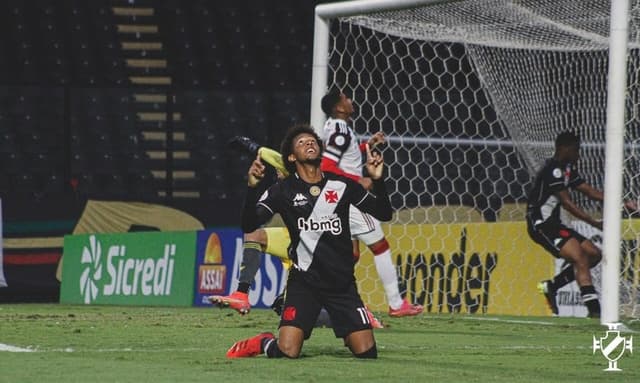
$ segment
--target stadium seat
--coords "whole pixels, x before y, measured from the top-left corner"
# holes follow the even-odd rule
[[[92,157],[91,162],[92,169],[95,169],[95,173],[106,174],[115,174],[118,168],[117,160],[111,152],[107,151],[100,153],[94,153]]]
[[[72,173],[71,178],[71,185],[75,193],[77,193],[79,197],[88,198],[90,191],[93,187],[93,176],[88,173]]]
[[[93,173],[89,190],[89,198],[106,199],[110,199],[117,200],[126,198],[127,192],[123,176],[117,173]]]
[[[16,174],[20,173],[27,168],[23,154],[19,152],[17,148],[14,148],[14,151],[0,153],[2,172],[5,174]]]
[[[17,143],[17,139],[15,134],[11,131],[7,131],[0,132],[0,153],[14,153],[17,149],[18,144]]]
[[[229,190],[226,183],[224,175],[220,172],[206,171],[206,169],[203,173],[199,174],[200,182],[200,192],[205,198],[209,199],[213,198],[226,200],[229,196]]]
[[[258,67],[255,63],[255,59],[251,58],[244,58],[239,61],[234,61],[236,64],[232,66],[233,70],[231,79],[233,82],[235,87],[240,90],[252,90],[261,88],[263,76],[260,75]]]
[[[72,152],[71,157],[70,170],[72,174],[82,174],[88,171],[90,167],[89,160],[87,156],[84,151],[84,148],[80,148],[80,150]]]
[[[228,89],[231,85],[230,65],[224,59],[216,58],[218,59],[209,60],[204,63],[205,68],[209,68],[205,72],[205,78],[210,86],[216,89]]]
[[[51,169],[58,170],[62,166],[62,162],[55,157],[46,152],[31,153],[28,159],[29,170],[35,173],[42,173],[47,171]]]
[[[176,60],[174,67],[173,78],[177,84],[187,87],[199,86],[203,83],[200,66],[198,62],[195,58],[186,58],[184,59]]]
[[[11,185],[12,184],[11,177],[7,174],[0,172],[0,198],[3,198],[11,193]]]
[[[13,175],[12,180],[12,191],[18,193],[34,193],[38,191],[36,181],[34,177],[31,173],[21,173]]]
[[[124,168],[127,173],[132,173],[139,174],[144,172],[148,170],[150,165],[150,161],[146,154],[139,152],[129,152],[120,154],[120,159]]]
[[[157,190],[154,179],[151,174],[145,172],[140,173],[132,173],[127,175],[127,188],[131,200],[142,201],[148,202],[149,201],[154,201],[158,199]]]
[[[54,171],[52,171],[47,174],[44,174],[40,179],[41,183],[42,181],[41,190],[45,193],[59,193],[65,191],[65,186],[63,176]]]

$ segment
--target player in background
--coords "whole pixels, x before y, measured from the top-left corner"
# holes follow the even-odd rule
[[[264,175],[264,166],[258,156],[248,171],[248,190],[242,213],[242,228],[244,232],[252,232],[272,218],[275,213],[280,214],[291,236],[291,242],[288,253],[293,264],[288,275],[284,306],[280,322],[278,340],[270,333],[262,333],[248,339],[237,342],[228,350],[227,357],[233,358],[254,356],[263,353],[269,357],[299,358],[304,340],[309,338],[318,315],[322,307],[326,308],[332,319],[334,332],[357,358],[377,358],[377,350],[374,336],[355,282],[349,219],[349,209],[352,204],[382,220],[391,220],[392,210],[383,179],[383,161],[380,153],[373,153],[367,148],[367,169],[374,182],[369,192],[356,182],[346,177],[320,171],[322,151],[320,139],[310,126],[295,126],[286,133],[281,150],[287,169],[291,175],[271,186],[260,195],[261,190],[257,187]]]
[[[385,138],[383,132],[377,132],[366,142],[359,142],[350,124],[352,115],[354,111],[352,100],[339,90],[334,90],[327,93],[321,100],[321,108],[328,118],[324,125],[321,137],[325,145],[321,166],[323,172],[329,172],[345,176],[359,182],[365,189],[369,190],[373,183],[371,178],[363,175],[363,163],[362,159],[367,144],[371,149],[385,142]],[[402,298],[399,291],[397,271],[392,261],[390,246],[384,235],[379,221],[365,213],[352,206],[350,214],[351,230],[354,241],[354,258],[359,259],[359,251],[358,240],[366,244],[374,255],[374,263],[378,274],[382,282],[389,305],[389,315],[395,317],[416,315],[423,312],[423,306],[409,303],[406,299]]]
[[[592,217],[574,203],[569,193],[569,189],[575,189],[594,201],[603,201],[604,193],[585,182],[578,173],[576,164],[579,158],[580,138],[574,132],[562,132],[555,139],[555,152],[552,158],[548,159],[542,169],[538,172],[528,196],[526,221],[529,235],[532,239],[555,257],[562,258],[572,266],[563,268],[552,280],[546,280],[539,283],[538,288],[545,296],[554,316],[558,314],[556,295],[558,289],[575,280],[580,288],[583,303],[587,308],[589,317],[600,317],[600,306],[597,293],[592,283],[590,269],[601,261],[601,250],[582,235],[561,223],[560,212],[561,208],[567,210],[570,214],[602,231],[602,222]],[[638,210],[635,202],[627,201],[625,207],[632,210]]]

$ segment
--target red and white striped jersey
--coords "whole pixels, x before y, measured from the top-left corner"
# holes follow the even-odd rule
[[[347,121],[341,119],[329,118],[326,122],[323,129],[321,138],[325,145],[322,162],[322,170],[344,175],[352,179],[357,180],[362,177],[362,152],[356,136],[352,128],[348,125]]]

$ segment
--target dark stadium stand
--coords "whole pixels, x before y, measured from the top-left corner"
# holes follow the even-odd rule
[[[13,193],[38,195],[71,192],[81,199],[93,198],[158,201],[182,204],[179,200],[238,199],[248,159],[243,155],[226,152],[224,143],[235,134],[249,135],[265,145],[276,146],[287,125],[308,120],[313,8],[318,1],[276,1],[252,2],[248,1],[108,0],[58,2],[54,0],[8,1],[0,3],[0,160],[0,180],[3,200],[10,200]]]
[[[287,126],[309,119],[313,8],[319,1],[271,0],[267,1],[147,0],[97,0],[93,1],[9,0],[0,4],[0,134],[1,180],[15,180],[2,187],[3,192],[57,193],[70,190],[85,198],[115,198],[162,201],[170,204],[180,199],[238,198],[244,183],[245,157],[225,152],[225,142],[235,134],[247,135],[268,146],[275,146]],[[408,147],[397,149],[389,167],[399,191],[391,196],[395,207],[410,207],[433,204],[460,203],[491,210],[503,203],[521,199],[528,174],[511,170],[507,163],[518,160],[515,152],[494,148],[465,148],[452,152],[434,149],[419,150]],[[396,134],[416,135],[418,127],[436,136],[502,138],[500,128],[474,123],[478,113],[491,114],[492,110],[453,110],[450,105],[439,105],[438,71],[453,63],[439,61],[441,46],[434,46],[432,65],[434,75],[410,81],[421,81],[435,89],[431,97],[437,101],[422,109],[413,108],[391,92],[376,97],[400,100],[378,111],[379,106],[362,105],[362,113],[375,116],[385,113],[390,117],[410,114],[420,119],[429,114],[434,126],[424,127],[393,125]],[[388,129],[388,122],[375,118],[366,120],[370,130]],[[470,94],[448,92],[446,98],[484,97],[482,93]],[[462,122],[450,117],[455,114],[471,116]],[[402,167],[406,163],[425,163],[429,166]],[[452,46],[451,55],[460,55],[461,47]],[[401,65],[396,59],[388,61],[391,67]],[[398,82],[410,80],[399,75]]]
[[[246,183],[246,170],[251,159],[247,154],[231,152],[226,144],[233,135],[248,135],[260,143],[277,149],[283,133],[290,125],[309,121],[314,8],[321,0],[7,0],[0,2],[0,196],[3,204],[5,239],[69,234],[88,199],[154,202],[182,209],[208,226],[237,226]],[[409,144],[384,152],[392,177],[390,195],[394,208],[420,211],[443,205],[483,212],[472,220],[495,221],[503,203],[521,202],[530,176],[520,166],[516,172],[507,164],[520,161],[512,148],[459,146],[452,152],[440,145],[413,147]],[[398,83],[422,82],[432,89],[423,108],[404,102],[407,96],[392,89],[355,91],[354,99],[381,99],[380,103],[356,106],[365,118],[356,121],[356,133],[380,130],[400,136],[499,139],[506,138],[483,92],[473,92],[479,80],[449,76],[448,81],[471,83],[465,91],[444,91],[439,84],[448,64],[438,57],[448,54],[459,56],[463,46],[437,44],[426,51],[433,72],[422,77],[397,76]],[[22,290],[0,291],[0,301],[23,299],[22,292],[35,300],[56,300],[57,285],[51,276],[56,264],[38,265],[38,283],[30,285],[23,265],[5,265],[5,271]],[[430,123],[425,126],[392,118],[408,115]],[[35,222],[43,231],[24,232],[22,221]],[[388,62],[391,70],[402,65],[393,55]],[[375,83],[381,80],[362,73],[362,82]],[[335,73],[336,82],[341,83],[349,73]],[[60,255],[61,248],[40,250]],[[465,101],[453,107],[447,98]],[[368,59],[357,58],[356,65],[365,65]],[[55,286],[43,294],[42,286]],[[12,249],[17,255],[28,251]],[[451,116],[468,116],[464,121]]]

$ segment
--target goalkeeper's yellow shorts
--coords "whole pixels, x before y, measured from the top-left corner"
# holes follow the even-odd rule
[[[286,227],[266,227],[265,229],[267,240],[267,244],[265,252],[271,255],[279,258],[282,262],[284,268],[288,270],[292,263],[288,256],[288,249],[290,242],[290,237]]]

